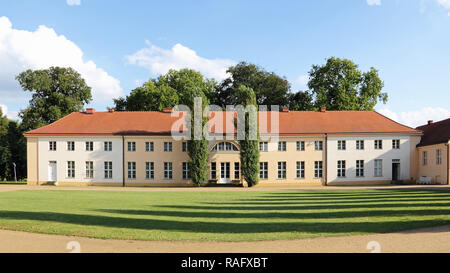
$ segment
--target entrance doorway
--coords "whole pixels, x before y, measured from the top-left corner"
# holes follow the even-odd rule
[[[51,182],[56,182],[57,178],[57,165],[56,161],[49,161],[48,170],[48,181]]]
[[[395,158],[392,162],[392,180],[395,181],[400,181],[400,160],[395,160]]]
[[[221,170],[220,183],[225,184],[227,184],[231,182],[230,179],[230,162],[221,162]]]

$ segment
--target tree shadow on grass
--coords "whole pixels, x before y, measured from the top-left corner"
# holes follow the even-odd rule
[[[0,219],[5,220],[28,220],[70,224],[88,226],[96,226],[108,228],[151,230],[156,230],[186,232],[201,233],[235,234],[285,232],[318,233],[340,234],[345,233],[379,233],[441,225],[449,223],[448,220],[439,219],[404,221],[354,222],[265,222],[261,223],[247,222],[243,223],[233,222],[201,221],[186,221],[172,220],[150,219],[142,219],[93,215],[87,215],[63,213],[47,212],[5,211],[0,211]],[[125,230],[122,236],[129,237]],[[108,233],[102,229],[101,234]],[[70,230],[70,226],[63,229]]]

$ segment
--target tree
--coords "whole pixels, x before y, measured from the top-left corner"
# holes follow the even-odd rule
[[[176,90],[172,88],[166,84],[162,84],[158,86],[156,86],[153,80],[149,80],[149,81],[143,84],[143,86],[137,88],[132,91],[128,97],[124,98],[114,99],[115,106],[115,110],[120,111],[161,111],[167,107],[173,107],[178,104],[179,98]]]
[[[7,178],[10,174],[10,163],[9,165],[11,154],[9,150],[7,139],[6,137],[8,130],[9,121],[6,116],[3,115],[1,108],[0,109],[0,181],[2,181]]]
[[[234,105],[238,104],[236,96],[237,91],[240,86],[244,85],[252,89],[255,93],[257,105],[277,105],[284,106],[288,104],[288,96],[290,88],[290,85],[287,79],[281,77],[272,72],[267,72],[262,68],[253,64],[249,64],[245,62],[241,62],[233,67],[231,67],[226,71],[231,75],[221,82],[217,90],[217,98],[215,98],[214,103],[223,107],[227,105]]]
[[[28,70],[19,74],[16,78],[23,89],[32,93],[32,98],[28,107],[18,113],[22,120],[22,127],[26,130],[34,129],[53,122],[73,112],[82,110],[85,103],[90,103],[92,96],[90,87],[86,85],[85,81],[78,72],[71,68],[51,67],[49,69],[39,70]]]
[[[202,116],[200,126],[200,130],[201,134],[200,139],[195,139],[195,120],[192,116],[188,122],[191,133],[191,138],[187,142],[187,146],[189,158],[189,173],[192,180],[196,185],[200,186],[206,183],[208,176],[209,142],[203,134],[203,129],[208,122],[208,118],[203,116],[205,109],[207,110],[209,102],[202,90],[196,86],[186,86],[184,90],[184,95],[181,103],[187,106],[191,109],[191,115],[193,115],[195,102],[195,98],[201,98],[201,103],[200,107]]]
[[[254,124],[251,122],[249,113],[245,111],[245,129],[244,136],[239,137],[240,153],[240,159],[242,176],[245,180],[250,188],[255,185],[259,183],[259,151],[258,128],[256,119],[256,115]],[[244,107],[253,106],[256,112],[257,110],[256,97],[255,93],[251,88],[241,85],[236,91],[237,102]],[[257,134],[257,138],[252,140],[250,131],[254,129]],[[238,122],[243,122],[242,120],[238,120]]]
[[[289,96],[289,106],[290,110],[299,111],[310,111],[315,110],[314,102],[312,93],[308,91],[299,91],[296,93],[290,93]]]
[[[27,177],[26,146],[26,140],[23,135],[23,131],[19,127],[18,123],[15,121],[10,121],[8,125],[8,131],[6,135],[6,139],[10,156],[9,161],[10,159],[10,166],[11,170],[7,179],[12,181],[14,178],[14,166],[11,164],[16,163],[16,174],[18,181]]]
[[[376,69],[372,67],[368,72],[362,72],[358,70],[358,66],[350,60],[332,57],[328,59],[325,65],[314,65],[309,73],[310,79],[308,86],[315,98],[315,107],[325,107],[329,110],[373,110],[378,101],[387,102],[388,97],[387,93],[381,92],[384,85],[380,78]]]

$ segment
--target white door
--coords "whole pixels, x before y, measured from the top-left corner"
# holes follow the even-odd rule
[[[56,161],[49,161],[48,170],[48,181],[55,182],[56,182],[57,178],[57,167],[56,169],[57,164]]]
[[[220,183],[230,183],[230,162],[222,162],[221,165],[221,176]]]

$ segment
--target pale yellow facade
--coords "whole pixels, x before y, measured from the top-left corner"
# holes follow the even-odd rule
[[[418,171],[418,177],[424,176],[425,177],[429,177],[432,179],[432,183],[443,184],[449,184],[450,172],[448,162],[449,157],[448,152],[450,141],[448,143],[444,143],[432,145],[418,147],[417,149],[418,161],[417,159]],[[441,154],[439,163],[438,156],[438,150]],[[424,151],[426,154],[425,156]],[[426,159],[423,158],[426,157]]]
[[[28,137],[27,140],[27,184],[34,185],[38,184],[38,138],[36,137]]]

